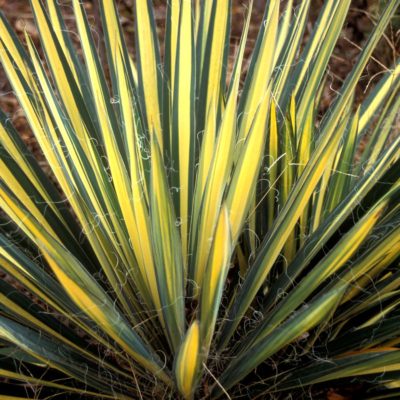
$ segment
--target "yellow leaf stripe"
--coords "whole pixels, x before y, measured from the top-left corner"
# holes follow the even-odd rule
[[[158,65],[159,59],[158,52],[159,52],[157,39],[152,25],[153,23],[152,19],[150,2],[149,0],[135,1],[136,27],[139,63],[140,89],[144,100],[147,124],[148,130],[150,134],[155,134],[162,152],[163,146],[163,140],[160,115],[161,111],[160,107],[161,99],[159,95],[160,87]]]
[[[262,36],[260,46],[254,68],[246,81],[247,87],[243,90],[247,92],[243,105],[241,104],[243,115],[241,119],[239,131],[239,142],[247,137],[249,132],[259,105],[262,101],[269,85],[273,67],[274,54],[278,28],[279,16],[279,6],[280,2],[277,0],[272,0],[266,9],[267,11],[263,24]],[[242,96],[241,102],[244,100]]]
[[[192,10],[191,0],[182,0],[180,10],[178,36],[177,40],[176,61],[175,67],[171,73],[176,73],[176,79],[174,80],[173,119],[173,140],[172,147],[174,150],[174,138],[178,137],[179,183],[179,212],[183,259],[186,265],[188,249],[188,234],[190,211],[190,205],[189,200],[192,196],[194,156],[194,147],[195,143],[194,130],[194,81],[193,77],[195,70],[194,60]]]
[[[209,349],[214,331],[220,303],[226,278],[228,272],[230,259],[232,251],[232,238],[229,221],[229,216],[227,207],[223,204],[217,224],[212,247],[205,272],[205,281],[209,283],[202,288],[200,302],[200,317],[201,339],[206,354]]]
[[[269,90],[265,95],[254,118],[253,124],[250,132],[245,142],[242,147],[242,153],[238,161],[231,181],[227,198],[227,203],[230,214],[230,222],[233,241],[236,242],[243,227],[250,205],[250,201],[253,196],[263,155],[268,123],[268,110],[270,102]]]
[[[167,335],[172,349],[176,350],[184,333],[184,273],[182,253],[173,205],[168,187],[161,153],[156,141],[155,137],[153,137],[151,149],[151,153],[152,163],[151,167],[150,204],[150,215],[152,230],[153,251],[155,262],[157,278],[157,282],[164,318],[166,323]]]
[[[192,399],[196,381],[196,376],[199,368],[200,354],[200,330],[198,322],[194,321],[188,330],[178,352],[175,364],[175,375],[178,388],[185,399]]]
[[[230,6],[229,1],[221,0],[212,1],[206,1],[204,11],[204,18],[202,30],[202,43],[200,63],[201,82],[203,87],[205,87],[205,112],[208,111],[212,103],[218,104],[221,97],[221,91],[223,87],[221,83],[223,74],[224,67],[223,63],[224,59],[224,53],[226,50],[226,37],[228,26]],[[208,40],[211,36],[212,40]]]
[[[198,290],[202,285],[203,275],[211,246],[210,239],[213,235],[218,217],[224,190],[233,163],[236,127],[236,109],[240,78],[240,74],[245,46],[250,20],[250,14],[248,15],[242,37],[234,69],[228,99],[217,134],[216,141],[213,141],[215,134],[215,122],[207,120],[204,143],[201,153],[202,172],[201,179],[197,181],[195,200],[193,206],[194,210],[202,210],[195,214],[192,224],[199,228],[191,230],[191,251],[193,255],[189,276],[196,282],[195,294],[198,294]],[[207,119],[215,118],[217,111],[215,98],[210,101],[207,111]]]

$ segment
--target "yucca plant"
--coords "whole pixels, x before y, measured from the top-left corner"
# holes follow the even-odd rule
[[[128,52],[113,0],[99,1],[108,63],[102,66],[82,1],[72,0],[80,47],[66,27],[57,0],[30,0],[42,46],[38,50],[28,33],[22,45],[2,14],[0,21],[0,59],[51,172],[44,170],[13,128],[7,115],[1,114],[0,141],[0,267],[5,277],[0,283],[0,399],[45,398],[147,399],[152,398],[303,398],[323,398],[322,385],[361,385],[362,398],[400,398],[400,243],[399,170],[400,142],[398,116],[400,101],[400,62],[387,71],[362,104],[354,104],[354,90],[372,54],[399,5],[400,0],[390,0],[333,103],[322,118],[318,112],[329,61],[349,10],[351,0],[327,0],[304,46],[303,37],[312,0],[302,0],[297,6],[289,0],[284,8],[278,0],[268,0],[259,33],[244,73],[244,55],[252,10],[251,0],[233,63],[229,64],[231,5],[229,0],[168,0],[164,45],[161,52],[150,0],[134,2],[136,51],[133,58]]]

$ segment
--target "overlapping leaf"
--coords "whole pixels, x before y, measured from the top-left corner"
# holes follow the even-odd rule
[[[115,3],[111,0],[99,1],[108,64],[102,66],[84,2],[72,1],[79,43],[67,31],[62,8],[55,0],[31,0],[41,44],[39,50],[26,32],[23,45],[2,14],[0,18],[0,60],[51,172],[46,173],[15,131],[7,115],[0,114],[0,268],[7,280],[0,282],[0,376],[9,380],[0,390],[0,398],[8,398],[7,389],[22,382],[30,386],[26,393],[16,392],[14,398],[30,398],[40,389],[46,396],[61,395],[124,399],[182,395],[186,398],[254,395],[279,396],[305,386],[352,377],[372,377],[371,397],[396,392],[399,380],[399,230],[400,214],[399,201],[400,141],[397,121],[400,98],[399,62],[386,72],[362,104],[355,104],[355,88],[400,1],[388,2],[353,68],[326,115],[319,120],[318,106],[329,61],[351,5],[349,0],[326,1],[303,47],[311,1],[293,2],[268,1],[245,75],[244,68],[253,1],[249,1],[239,44],[232,50],[230,38],[232,2],[223,0],[169,0],[162,48],[150,0],[134,1],[136,54],[129,54]],[[264,384],[240,386],[261,374]],[[282,362],[282,354],[296,358],[296,367]],[[309,360],[311,352],[326,363]],[[228,61],[234,53],[231,75]],[[279,374],[270,368],[278,364]]]

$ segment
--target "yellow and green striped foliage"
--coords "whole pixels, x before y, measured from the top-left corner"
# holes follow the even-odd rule
[[[328,111],[321,119],[319,106],[329,61],[351,5],[351,0],[326,0],[305,45],[304,34],[312,1],[268,0],[251,56],[245,59],[253,1],[248,0],[241,38],[233,47],[230,33],[232,8],[230,0],[171,0],[167,2],[165,30],[161,47],[150,0],[135,0],[133,8],[136,46],[134,56],[128,51],[114,0],[99,1],[107,62],[104,66],[82,1],[71,0],[77,31],[67,31],[62,8],[57,0],[30,0],[41,43],[39,49],[26,31],[23,44],[0,14],[0,60],[51,172],[45,171],[21,139],[6,114],[0,112],[0,376],[0,399],[47,398],[143,399],[160,398],[286,398],[290,394],[304,397],[308,386],[335,380],[367,379],[365,398],[400,398],[400,206],[400,140],[398,118],[400,106],[400,60],[390,68],[361,104],[354,104],[355,87],[399,5],[400,0],[389,1]]]

